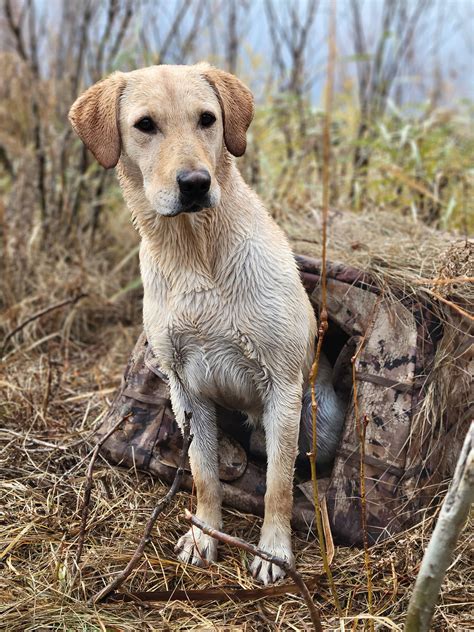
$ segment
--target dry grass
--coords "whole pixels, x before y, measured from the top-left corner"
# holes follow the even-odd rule
[[[76,41],[88,19],[89,3],[71,14],[68,30],[59,22],[58,52],[49,63],[52,75],[40,81],[29,58],[24,64],[12,50],[1,55],[5,75],[2,89],[0,177],[0,340],[34,314],[85,291],[88,296],[75,305],[66,305],[30,322],[8,341],[4,358],[0,360],[0,630],[34,630],[305,629],[311,620],[301,597],[289,595],[246,602],[203,603],[175,600],[145,605],[114,603],[92,606],[87,603],[129,561],[157,498],[167,487],[143,473],[115,468],[99,459],[95,471],[87,535],[80,570],[74,566],[88,458],[93,448],[92,432],[101,421],[140,329],[141,295],[136,254],[129,256],[137,242],[116,185],[83,155],[79,141],[64,127],[67,109],[84,83],[84,73],[66,78],[84,47],[88,62],[96,60],[98,77],[117,64],[100,58],[111,32],[105,18],[94,21],[105,33]],[[387,289],[403,288],[406,293],[427,294],[417,281],[437,275],[448,238],[406,218],[407,214],[439,226],[472,226],[471,134],[468,114],[452,111],[417,118],[387,115],[372,129],[371,162],[366,199],[356,192],[355,209],[373,203],[391,213],[341,217],[339,237],[335,237],[331,218],[328,257],[370,270]],[[259,109],[243,166],[249,181],[265,195],[281,202],[272,210],[292,238],[296,251],[320,257],[320,219],[299,203],[286,208],[287,200],[320,199],[320,121],[309,106],[299,120],[293,94],[280,95],[272,106]],[[194,500],[182,492],[169,512],[161,516],[143,561],[123,587],[129,590],[192,590],[218,586],[228,590],[255,587],[241,553],[222,548],[219,564],[205,571],[177,563],[172,549],[177,537],[187,528],[179,516]],[[432,525],[432,517],[405,534],[372,549],[374,612],[379,619],[375,629],[401,629],[410,592]],[[326,629],[362,630],[367,607],[363,551],[337,547],[332,567],[337,591],[347,619],[336,618],[316,543],[294,536],[298,569],[306,580],[319,578],[315,595]],[[440,630],[474,630],[470,589],[473,584],[470,541],[474,530],[466,528],[445,582],[433,629]],[[347,106],[349,93],[342,93],[335,112],[331,199],[334,204],[348,205],[359,111],[356,105]],[[446,340],[424,419],[428,423],[450,402],[452,345]],[[226,509],[224,517],[226,531],[256,543],[261,520]],[[133,39],[122,48],[120,67],[139,66],[149,47]],[[474,297],[472,286],[431,289],[472,309]],[[54,28],[38,29],[39,51],[53,51]],[[147,18],[157,30],[162,16],[147,8]],[[32,49],[31,18],[23,21]],[[437,303],[436,312],[445,317],[450,307]],[[42,206],[37,199],[42,187],[47,192]],[[192,38],[179,34],[193,52]]]
[[[310,625],[309,615],[300,596],[286,595],[252,601],[201,602],[173,600],[145,605],[114,603],[91,606],[86,601],[124,567],[134,550],[156,498],[165,493],[167,487],[143,473],[115,468],[101,460],[96,465],[87,534],[80,572],[74,566],[88,454],[94,445],[90,433],[100,422],[112,392],[119,383],[128,354],[140,328],[140,290],[132,290],[113,303],[107,299],[136,274],[135,262],[124,265],[115,275],[103,274],[115,267],[123,252],[111,260],[109,250],[82,260],[82,265],[59,258],[41,278],[40,270],[47,271],[48,254],[37,265],[36,279],[45,279],[32,300],[24,299],[3,315],[4,333],[37,309],[64,297],[64,281],[81,271],[81,289],[90,292],[90,297],[28,325],[15,339],[0,367],[2,488],[0,495],[2,522],[0,549],[2,569],[0,580],[1,630],[39,630],[264,629],[301,630]],[[446,237],[417,225],[401,228],[397,218],[365,216],[355,226],[351,218],[342,218],[345,244],[332,237],[330,222],[329,258],[359,265],[416,292],[419,276],[432,277],[439,266],[439,256],[446,248]],[[219,586],[228,590],[257,587],[246,570],[245,555],[222,547],[219,563],[206,571],[178,564],[173,553],[174,542],[186,527],[180,517],[184,508],[194,505],[191,496],[181,492],[171,510],[161,516],[143,560],[124,587],[128,590],[193,590]],[[372,549],[374,614],[378,617],[375,629],[401,629],[410,592],[433,523],[429,518],[413,529]],[[338,595],[347,619],[339,620],[335,614],[315,541],[294,537],[298,569],[306,580],[319,577],[315,596],[327,630],[363,630],[365,619],[353,620],[367,613],[366,590],[362,551],[338,547],[332,566]],[[474,628],[471,588],[474,582],[470,552],[473,529],[466,528],[446,579],[433,630],[468,630]],[[284,209],[278,211],[299,252],[319,254],[318,242],[309,242],[318,221],[309,210],[287,221]],[[226,531],[256,543],[261,519],[227,509],[223,514]],[[472,300],[472,290],[461,288],[451,292],[466,302]]]

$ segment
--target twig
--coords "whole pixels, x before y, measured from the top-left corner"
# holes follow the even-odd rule
[[[211,527],[185,509],[184,518],[204,533],[227,545],[244,550],[263,559],[264,560],[279,567],[287,573],[298,587],[308,607],[314,628],[318,632],[323,631],[318,610],[305,583],[300,575],[287,560],[282,559],[267,552],[239,538],[233,537],[226,533],[217,530]]]
[[[474,422],[472,422],[470,428],[467,432],[450,487],[443,502],[437,522],[426,550],[409,604],[405,626],[405,632],[425,632],[431,629],[431,622],[444,576],[449,564],[459,536],[468,516],[471,504],[474,500]]]
[[[289,594],[300,594],[300,588],[295,584],[284,584],[286,585],[271,586],[253,589],[227,588],[211,588],[199,590],[175,590],[149,591],[126,593],[116,593],[109,599],[112,601],[123,601],[128,602],[132,601],[153,602],[184,601],[200,602],[215,601],[250,601]],[[308,588],[315,589],[318,580],[314,579],[307,583]]]
[[[98,81],[103,73],[103,61],[105,49],[110,39],[115,21],[118,16],[118,6],[116,0],[109,0],[105,27],[101,37],[97,52],[95,63],[95,72],[94,81]]]
[[[330,116],[332,101],[334,67],[335,63],[335,5],[332,6],[329,41],[328,65],[324,127],[323,134],[323,194],[322,217],[322,249],[320,321],[315,355],[310,375],[312,410],[312,448],[308,455],[310,461],[316,523],[323,564],[338,614],[342,617],[342,611],[328,560],[324,534],[322,522],[316,469],[317,451],[317,401],[315,391],[315,385],[319,368],[319,363],[322,345],[328,326],[327,301],[326,255],[327,243],[327,222],[329,207],[330,177]]]
[[[367,503],[366,488],[365,457],[366,431],[368,423],[368,417],[365,413],[362,423],[358,423],[358,428],[360,450],[359,451],[360,458],[359,463],[360,493],[361,501],[361,524],[364,552],[364,562],[366,571],[367,583],[367,599],[369,615],[373,616],[373,597],[372,574],[368,540],[367,519]],[[373,620],[369,618],[369,631],[373,632],[374,628]]]
[[[64,450],[68,450],[71,448],[71,444],[65,445],[56,444],[31,437],[27,433],[26,435],[12,430],[8,428],[0,428],[0,434],[7,433],[16,437],[21,438],[25,442],[30,442],[36,444],[54,449]]]
[[[82,507],[81,522],[75,561],[77,569],[78,568],[83,549],[84,544],[87,520],[89,511],[90,499],[93,482],[93,469],[99,452],[104,444],[117,429],[121,423],[127,419],[127,416],[120,418],[104,436],[97,443],[91,456],[86,476],[86,483]]]
[[[437,293],[428,289],[423,290],[437,299],[453,309],[459,313],[464,317],[474,322],[474,315],[466,311],[453,302],[446,299]]]
[[[53,373],[52,370],[52,364],[50,354],[48,350],[48,363],[47,380],[45,393],[43,397],[42,408],[42,414],[43,420],[46,416],[51,396],[52,380]]]
[[[88,295],[86,293],[82,293],[74,297],[55,304],[37,312],[25,320],[16,327],[6,335],[3,341],[2,346],[0,353],[0,358],[3,357],[6,346],[10,339],[27,325],[37,319],[55,310],[63,307],[70,304],[74,304]]]
[[[125,568],[116,578],[100,591],[91,599],[92,603],[98,603],[107,597],[110,593],[118,588],[128,577],[137,565],[150,538],[153,527],[158,517],[168,505],[179,490],[185,469],[186,460],[190,444],[192,440],[192,436],[190,432],[190,425],[191,413],[185,413],[185,421],[183,431],[183,445],[180,463],[175,475],[172,485],[167,493],[157,504],[153,510],[146,524],[144,532],[136,549],[131,559]]]
[[[430,285],[437,286],[450,285],[456,283],[474,283],[474,277],[462,276],[457,276],[459,277],[445,278],[431,279],[427,278],[423,278],[415,279],[413,282],[420,285]]]
[[[111,48],[109,56],[108,64],[110,67],[119,50],[129,25],[130,21],[133,16],[133,4],[132,0],[129,0],[125,7],[125,11],[120,24],[115,40]]]
[[[15,46],[18,54],[24,62],[29,63],[29,56],[28,56],[23,38],[21,19],[21,17],[16,23],[14,18],[12,4],[11,0],[5,0],[4,5],[4,11],[7,21],[8,26],[14,37],[15,41]]]

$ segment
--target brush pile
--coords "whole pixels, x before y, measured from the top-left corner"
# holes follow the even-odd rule
[[[128,469],[113,467],[101,456],[96,463],[84,549],[79,567],[75,563],[87,466],[97,429],[102,423],[130,352],[140,333],[140,290],[131,284],[125,293],[119,288],[133,279],[129,261],[121,265],[108,254],[72,261],[70,252],[56,262],[54,275],[46,257],[18,282],[38,289],[1,314],[3,338],[40,310],[82,292],[88,296],[32,320],[7,341],[0,369],[1,465],[0,601],[2,630],[64,629],[75,630],[208,629],[235,626],[239,629],[303,629],[311,622],[303,601],[289,581],[275,588],[261,589],[245,570],[245,555],[223,546],[218,564],[202,570],[177,564],[173,546],[186,527],[181,518],[184,508],[193,508],[193,496],[184,491],[160,518],[140,563],[121,590],[131,593],[154,592],[154,600],[143,603],[110,601],[93,607],[87,603],[129,561],[153,506],[169,487],[131,463]],[[435,231],[406,219],[378,212],[359,216],[335,211],[330,215],[328,260],[363,271],[383,294],[383,300],[399,304],[408,299],[423,306],[422,317],[434,322],[434,343],[429,364],[423,367],[420,397],[404,444],[410,459],[430,464],[431,470],[415,470],[402,489],[408,502],[417,489],[435,487],[437,493],[429,492],[432,510],[442,502],[442,482],[446,483],[455,456],[456,439],[472,414],[472,314],[474,303],[474,247],[471,242]],[[388,536],[370,549],[373,583],[373,615],[378,629],[401,630],[409,594],[432,527],[433,513],[426,513],[420,500],[406,531]],[[323,571],[316,540],[297,531],[294,542],[298,570],[313,591],[326,629],[362,629],[367,619],[367,588],[363,568],[363,550],[336,546],[331,565],[345,620],[337,618]],[[458,546],[456,558],[447,575],[435,617],[433,630],[466,630],[474,628],[470,593],[473,581],[469,542],[473,531],[468,524]],[[273,210],[293,242],[294,251],[315,258],[320,257],[320,216],[309,208],[291,214],[282,208]],[[229,508],[224,513],[225,531],[256,543],[261,519]],[[64,278],[68,284],[68,294],[64,296]],[[2,290],[9,290],[4,276]],[[413,469],[407,460],[404,471]]]

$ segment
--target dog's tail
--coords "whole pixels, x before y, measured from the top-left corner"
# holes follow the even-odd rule
[[[318,403],[317,410],[317,465],[329,464],[334,458],[342,433],[346,409],[346,403],[335,392],[332,379],[333,375],[332,367],[325,355],[321,354],[319,363],[318,374],[315,386],[315,395]],[[311,387],[309,384],[303,395],[299,444],[300,454],[305,454],[311,450],[312,440],[312,408]]]

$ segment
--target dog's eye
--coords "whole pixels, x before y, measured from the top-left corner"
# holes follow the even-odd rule
[[[206,128],[212,126],[215,121],[216,121],[216,117],[210,112],[205,112],[201,114],[200,119],[199,121],[201,126]]]
[[[143,118],[136,122],[134,126],[136,128],[145,133],[155,133],[157,129],[157,128],[153,120],[149,117],[143,117]]]

